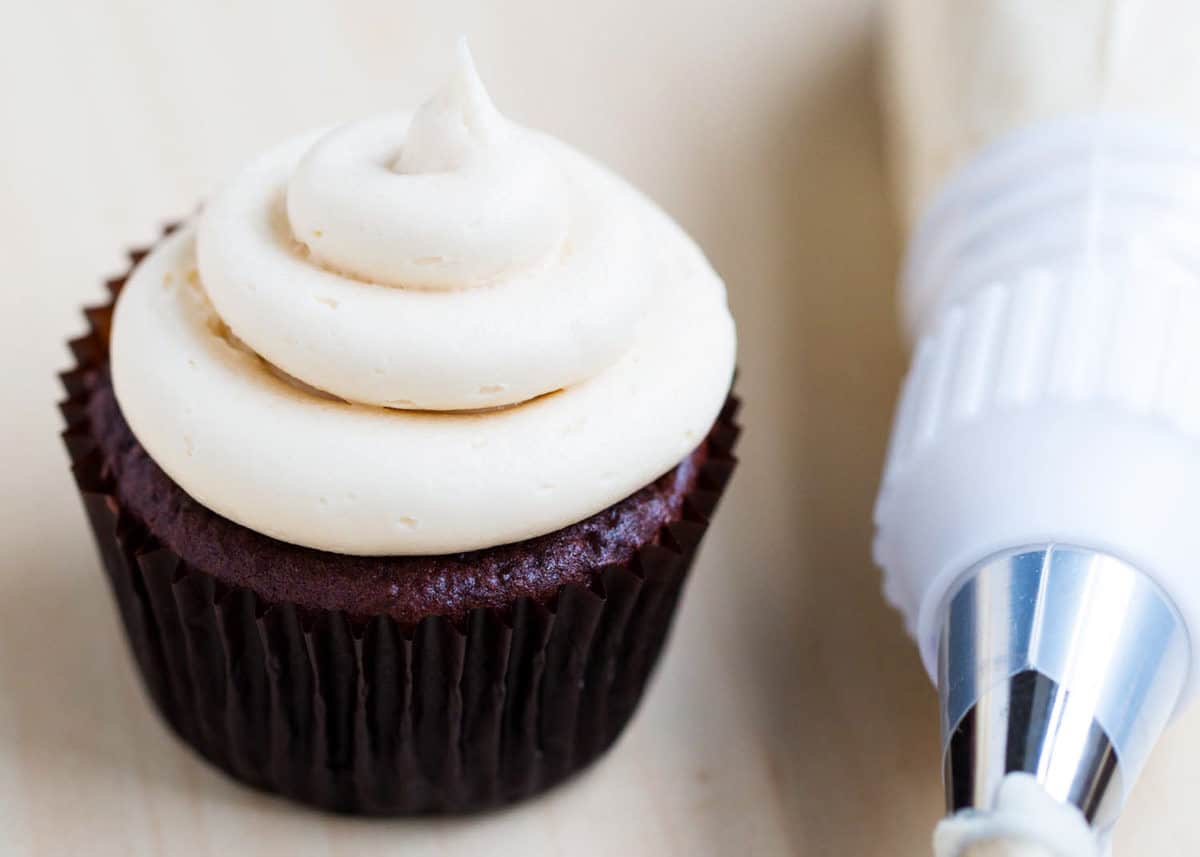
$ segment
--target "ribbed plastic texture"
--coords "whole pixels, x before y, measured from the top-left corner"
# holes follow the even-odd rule
[[[988,149],[951,180],[922,222],[907,259],[902,296],[906,321],[915,340],[914,359],[902,391],[876,511],[876,559],[885,571],[885,592],[905,616],[930,672],[934,674],[935,614],[955,576],[994,552],[1030,544],[1061,542],[1090,546],[1123,558],[1154,578],[1175,602],[1192,632],[1200,631],[1200,540],[1193,520],[1200,505],[1200,151],[1165,130],[1125,118],[1097,116],[1034,127]]]

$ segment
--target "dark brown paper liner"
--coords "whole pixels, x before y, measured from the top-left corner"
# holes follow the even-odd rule
[[[60,406],[67,423],[64,440],[130,645],[149,695],[175,732],[210,761],[245,783],[333,811],[380,815],[461,812],[491,808],[541,792],[588,765],[611,745],[628,722],[659,656],[696,549],[733,468],[738,400],[731,395],[709,437],[709,457],[685,503],[683,520],[666,525],[627,562],[598,569],[589,588],[566,584],[546,603],[524,597],[502,609],[475,609],[459,622],[433,615],[408,628],[387,616],[361,617],[267,601],[247,588],[229,587],[161,545],[145,527],[122,509],[91,432],[86,410],[88,376],[106,363],[112,304],[84,310],[91,330],[70,344],[78,365],[61,376],[68,397]],[[107,282],[114,299],[125,281],[123,276]]]

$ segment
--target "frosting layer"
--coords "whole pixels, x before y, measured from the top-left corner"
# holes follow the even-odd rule
[[[517,403],[567,387],[605,370],[628,349],[655,283],[648,276],[638,218],[602,170],[566,166],[551,140],[512,125],[495,113],[466,55],[450,84],[415,115],[382,116],[296,139],[258,158],[212,201],[199,224],[199,266],[206,291],[223,320],[256,352],[304,383],[348,401],[405,409],[449,410],[490,408]]]
[[[291,141],[255,162],[200,217],[167,239],[140,265],[122,292],[113,322],[112,369],[117,398],[134,434],[164,471],[198,501],[226,517],[281,540],[325,550],[365,555],[450,553],[503,544],[550,532],[598,512],[670,470],[701,441],[719,412],[732,379],[736,341],[722,283],[693,242],[660,210],[617,177],[560,143],[508,125],[500,130],[501,150],[492,152],[490,103],[470,95],[458,126],[434,100],[416,117],[389,117]],[[489,169],[517,183],[496,205],[523,213],[509,221],[511,258],[458,229],[472,214],[455,208],[453,189],[429,191],[437,215],[390,239],[371,224],[395,225],[389,206],[410,205],[389,183],[471,184],[487,194]],[[405,265],[426,253],[419,230],[430,223],[436,238],[458,248],[433,278],[407,285]],[[379,194],[357,220],[351,195],[337,208],[324,170],[341,156],[365,195]],[[502,171],[518,138],[525,157],[542,159],[543,167]],[[531,189],[556,184],[564,190],[565,208]],[[342,270],[341,252],[381,268]],[[413,163],[396,172],[414,132]],[[317,251],[325,234],[338,235],[332,250]],[[462,128],[461,145],[436,128]],[[431,140],[448,139],[442,163]],[[478,145],[472,127],[490,128]]]
[[[287,182],[287,214],[295,236],[320,264],[365,280],[406,287],[457,288],[481,285],[545,262],[559,252],[568,229],[568,188],[556,164],[541,151],[537,138],[506,121],[491,103],[463,47],[458,67],[446,86],[417,112],[410,124],[402,117],[353,123],[327,134],[310,147]]]

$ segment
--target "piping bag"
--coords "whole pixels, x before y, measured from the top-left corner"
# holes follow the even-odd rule
[[[1164,727],[1195,698],[1200,684],[1200,603],[1200,49],[1200,5],[1190,0],[970,0],[893,0],[887,8],[885,81],[893,157],[909,235],[898,297],[913,359],[902,389],[876,509],[875,559],[884,571],[884,593],[902,614],[939,693],[947,816],[933,834],[937,857],[1008,855],[1093,857],[1107,852],[1112,827]]]

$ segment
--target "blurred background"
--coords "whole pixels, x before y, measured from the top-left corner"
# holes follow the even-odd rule
[[[7,371],[0,373],[4,506],[0,529],[6,560],[0,571],[0,852],[6,855],[537,855],[924,855],[941,805],[935,696],[897,617],[885,606],[870,558],[871,509],[892,408],[904,364],[891,297],[899,247],[886,180],[873,48],[877,11],[869,0],[655,0],[455,2],[296,0],[285,2],[0,1],[0,347]],[[131,668],[58,438],[56,372],[70,365],[64,340],[83,331],[79,307],[102,300],[101,278],[124,270],[123,250],[153,241],[162,223],[184,215],[257,151],[306,128],[416,104],[441,80],[458,33],[468,33],[481,74],[501,111],[600,158],[645,190],[694,235],[725,279],[740,335],[740,392],[745,400],[742,463],[694,578],[665,660],[629,733],[598,767],[543,800],[479,819],[453,822],[366,822],[320,816],[235,786],[175,742],[146,704]],[[1180,832],[1196,789],[1173,750],[1200,733],[1196,716],[1168,736],[1123,822],[1124,853],[1191,854]]]

